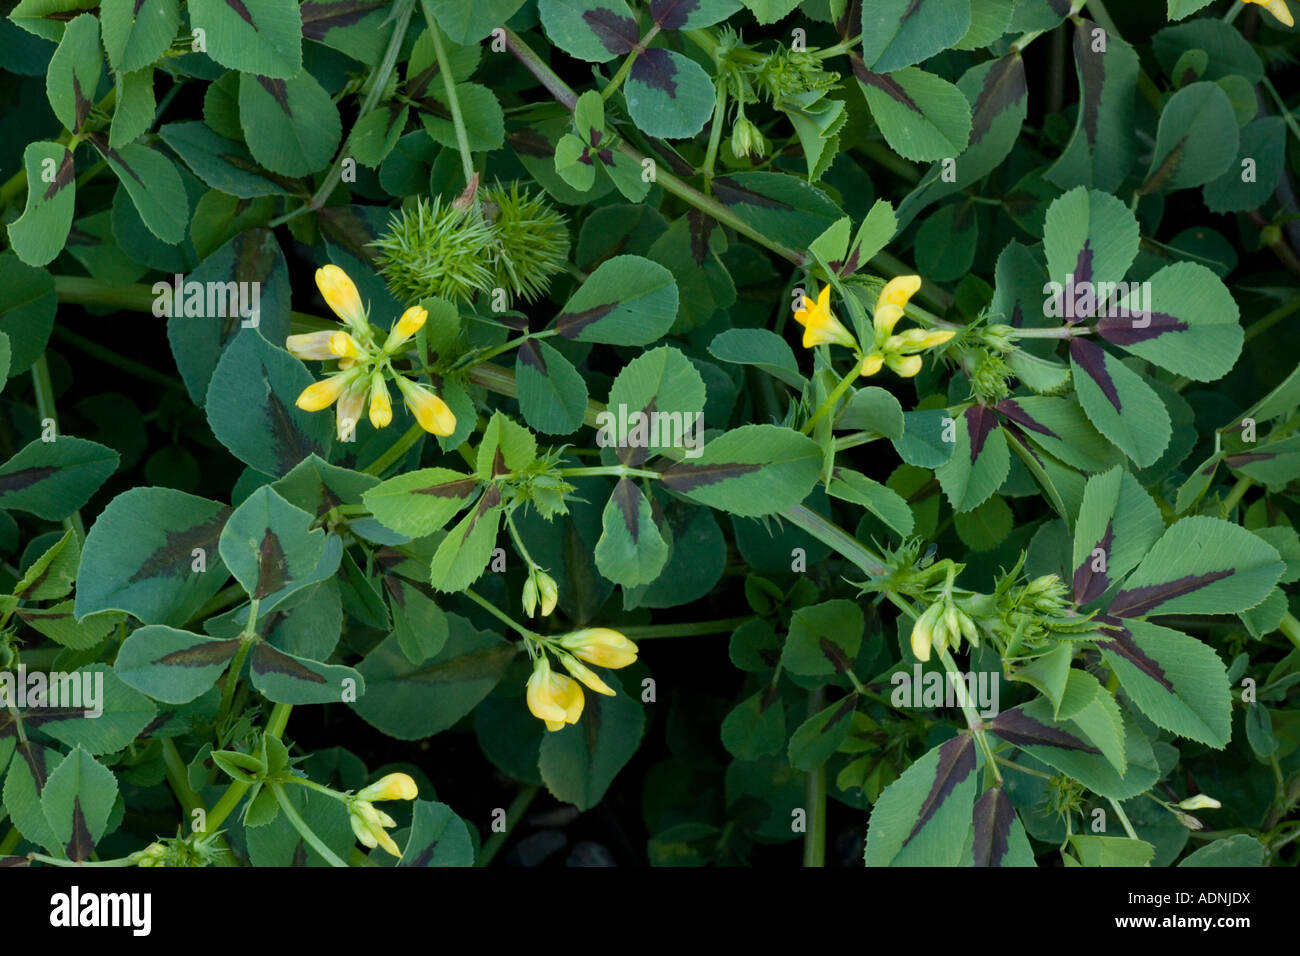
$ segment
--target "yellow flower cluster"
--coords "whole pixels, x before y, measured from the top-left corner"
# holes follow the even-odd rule
[[[1279,21],[1289,27],[1293,27],[1295,23],[1293,16],[1285,0],[1243,0],[1243,2],[1256,4],[1260,5]]]
[[[531,713],[545,722],[548,731],[557,731],[578,721],[583,710],[585,700],[581,684],[600,694],[614,696],[615,692],[582,661],[612,669],[628,666],[637,659],[637,646],[619,632],[606,628],[587,628],[551,641],[538,641],[543,645],[534,660],[534,670],[526,685],[526,702]],[[553,653],[573,678],[553,672],[547,650]]]
[[[354,833],[360,842],[368,848],[381,846],[391,855],[401,857],[401,851],[386,830],[397,825],[391,816],[373,806],[375,801],[398,800],[412,800],[418,796],[418,786],[409,775],[402,773],[391,773],[347,798],[349,818]]]
[[[832,313],[829,304],[830,286],[823,287],[815,302],[805,296],[793,317],[805,328],[802,343],[805,348],[826,344],[838,344],[855,350],[861,359],[860,375],[873,376],[885,365],[902,377],[914,377],[922,367],[921,352],[948,342],[956,333],[951,330],[910,329],[900,334],[894,334],[894,328],[903,315],[908,302],[921,286],[920,276],[898,276],[887,283],[878,297],[872,321],[874,334],[870,349],[864,352],[853,335]]]
[[[337,432],[341,441],[350,438],[368,402],[369,421],[376,428],[384,428],[392,422],[392,405],[385,378],[391,376],[419,425],[426,431],[442,437],[454,433],[457,419],[445,402],[432,391],[394,372],[391,363],[392,355],[426,323],[427,311],[418,305],[407,309],[395,323],[382,345],[378,344],[356,286],[342,269],[332,264],[317,269],[316,282],[328,306],[345,322],[346,330],[313,332],[288,336],[286,349],[301,360],[338,360],[338,372],[307,387],[297,399],[297,406],[307,411],[320,411],[336,403]]]

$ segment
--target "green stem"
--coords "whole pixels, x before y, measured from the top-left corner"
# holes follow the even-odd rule
[[[1124,829],[1129,838],[1135,840],[1139,839],[1131,823],[1118,801],[1113,798],[1108,798],[1108,801],[1121,822]]]
[[[826,764],[824,761],[807,774],[805,799],[807,816],[807,828],[804,835],[803,852],[803,867],[823,867],[825,863],[826,841],[827,781]],[[810,719],[820,712],[824,704],[824,688],[819,687],[810,691],[808,697],[808,715]]]
[[[16,827],[11,826],[4,838],[0,842],[0,857],[9,856],[22,840],[22,836]]]
[[[244,663],[252,649],[253,641],[243,639],[227,672],[223,686],[218,714],[215,723],[219,728],[230,714],[235,688]]]
[[[57,413],[46,355],[43,351],[31,368],[38,418],[43,422],[47,420],[53,423],[57,442],[58,428]],[[79,541],[85,541],[85,529],[78,509],[62,521],[64,529],[74,529]]]
[[[855,358],[855,363],[851,370],[843,376],[836,386],[815,412],[804,424],[800,430],[802,434],[809,434],[820,420],[832,409],[836,407],[839,401],[857,377],[861,364],[860,359]]]
[[[754,615],[707,621],[676,623],[656,625],[631,625],[620,628],[620,633],[632,640],[638,641],[655,638],[701,636],[717,634],[730,634],[742,625],[757,619]]]
[[[1300,649],[1300,621],[1292,613],[1287,612],[1283,617],[1279,624],[1279,629],[1293,644],[1298,649]]]
[[[315,833],[299,814],[280,783],[270,783],[269,786],[286,817],[308,844],[324,859],[333,867],[347,867],[348,864],[338,857]]]
[[[1252,323],[1245,329],[1245,341],[1248,342],[1300,309],[1300,296],[1295,296],[1285,304]]]
[[[484,843],[474,866],[484,867],[488,866],[503,846],[516,825],[522,818],[538,793],[540,788],[534,784],[523,787],[506,810],[505,827],[504,831],[494,832]]]
[[[1237,481],[1221,505],[1221,514],[1225,517],[1233,511],[1254,482],[1252,478],[1243,475]]]
[[[1280,112],[1284,121],[1293,135],[1300,142],[1300,127],[1293,113],[1287,106],[1270,80],[1265,75],[1260,81],[1273,100]]]
[[[803,505],[797,505],[779,512],[780,516],[838,552],[858,567],[871,578],[876,579],[886,576],[888,569],[883,559],[830,521]]]
[[[64,325],[60,324],[53,329],[54,336],[61,341],[107,365],[112,366],[143,380],[149,381],[171,390],[184,393],[186,388],[179,380],[154,368],[126,357],[67,329]]]
[[[723,126],[725,125],[725,118],[727,95],[725,82],[718,82],[715,107],[709,139],[703,163],[699,171],[705,176],[711,178],[713,174]]]
[[[489,601],[471,589],[467,587],[462,593],[478,604],[495,617],[525,638],[536,639],[539,635],[519,624]]]
[[[556,474],[562,477],[579,477],[612,476],[623,478],[645,478],[658,479],[662,477],[659,472],[647,469],[639,469],[621,465],[611,466],[583,466],[557,469]]]
[[[421,5],[429,30],[429,34],[433,43],[435,56],[444,85],[463,170],[467,186],[473,181],[475,173],[472,154],[461,108],[440,31],[430,5],[430,0],[421,0]]]
[[[624,59],[618,70],[601,92],[602,100],[608,100],[621,86],[638,56],[650,43],[660,30],[660,24],[654,23],[650,29],[641,40]]]
[[[205,809],[202,800],[189,784],[187,768],[172,738],[163,738],[162,749],[166,776],[172,789],[183,808],[188,818],[192,819],[192,812],[197,809]]]
[[[411,425],[403,435],[362,471],[366,474],[378,476],[408,452],[424,433],[420,425],[416,423]]]

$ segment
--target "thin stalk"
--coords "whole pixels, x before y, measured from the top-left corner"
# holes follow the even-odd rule
[[[433,43],[435,56],[444,85],[463,170],[467,185],[473,181],[474,175],[473,161],[466,128],[453,77],[448,65],[447,55],[441,38],[441,33],[430,5],[430,0],[421,0],[421,6],[429,28],[429,34]]]
[[[528,808],[539,792],[539,787],[535,785],[527,785],[520,790],[506,811],[504,830],[493,833],[483,845],[475,866],[487,867],[506,842],[517,823],[521,821]]]
[[[825,866],[826,840],[827,782],[826,763],[824,761],[807,774],[805,797],[807,818],[803,846],[803,867],[821,867]],[[824,688],[819,687],[810,691],[808,697],[808,715],[810,719],[820,712],[824,704]]]
[[[1125,831],[1129,838],[1135,840],[1139,839],[1131,823],[1118,801],[1113,798],[1108,798],[1108,801],[1120,820]]]
[[[525,638],[538,638],[537,634],[531,630],[519,624],[489,601],[467,587],[462,593],[478,604],[492,615]]]
[[[286,817],[307,843],[324,859],[333,867],[346,867],[349,865],[341,859],[327,846],[298,813],[284,789],[279,783],[271,783],[269,786]]]
[[[205,809],[202,800],[189,784],[187,769],[173,740],[165,737],[162,742],[162,749],[166,776],[188,819],[195,809]]]
[[[832,409],[836,407],[839,401],[856,379],[862,362],[856,357],[854,367],[842,377],[840,381],[811,417],[804,424],[800,430],[802,434],[808,435],[820,420]]]
[[[655,625],[633,625],[620,628],[620,632],[630,639],[637,641],[656,638],[701,636],[717,634],[730,634],[742,625],[757,619],[754,615],[715,620]]]
[[[420,425],[416,423],[411,425],[405,433],[368,466],[362,470],[366,474],[378,476],[408,452],[424,433]]]
[[[618,70],[601,92],[602,99],[607,100],[619,89],[626,78],[639,54],[643,51],[660,31],[659,23],[654,23],[650,29],[641,40],[624,59]]]
[[[557,474],[562,477],[581,477],[610,476],[624,478],[646,478],[657,479],[663,477],[659,472],[647,469],[639,469],[621,465],[613,466],[590,466],[574,467],[557,469]]]

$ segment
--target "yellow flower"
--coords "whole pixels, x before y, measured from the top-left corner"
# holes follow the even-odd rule
[[[397,772],[388,774],[377,781],[364,788],[355,795],[357,799],[371,802],[375,801],[396,800],[414,800],[418,795],[418,787],[413,778],[404,773]]]
[[[914,624],[910,637],[911,648],[915,657],[922,662],[927,662],[930,657],[935,627],[939,621],[942,605],[936,603],[932,605],[918,617]]]
[[[606,696],[615,696],[615,692],[595,673],[571,655],[558,652],[557,656],[560,662],[571,675],[591,690]]]
[[[396,821],[387,814],[376,808],[368,801],[357,799],[348,802],[349,820],[355,835],[362,844],[369,848],[381,846],[390,854],[396,857],[401,857],[401,851],[385,829],[396,826]]]
[[[891,354],[886,359],[888,366],[898,375],[905,378],[917,375],[923,366],[923,360],[918,355],[906,356]]]
[[[331,348],[330,342],[333,332],[327,330],[309,333],[290,335],[286,341],[286,349],[293,355],[303,361],[324,361],[331,360],[337,357]]]
[[[348,275],[338,266],[330,264],[317,269],[315,276],[317,285],[326,303],[332,311],[350,325],[360,328],[366,324],[366,313],[355,285]]]
[[[806,328],[801,342],[806,349],[818,345],[834,343],[855,349],[857,344],[852,335],[831,312],[829,307],[830,285],[821,290],[815,303],[804,295],[801,308],[795,311],[794,319]]]
[[[329,407],[342,395],[354,376],[346,372],[337,374],[316,382],[309,386],[301,393],[296,402],[297,406],[306,411],[319,411]]]
[[[411,338],[418,330],[424,326],[428,316],[427,310],[417,305],[407,309],[393,326],[383,347],[385,352],[390,352]]]
[[[448,436],[454,433],[456,428],[456,417],[445,402],[437,395],[425,388],[402,377],[397,377],[396,382],[403,395],[406,404],[420,425],[425,431],[438,436]]]
[[[1285,0],[1243,0],[1243,2],[1259,4],[1279,21],[1290,28],[1296,24]]]
[[[535,662],[533,672],[526,685],[526,700],[530,712],[544,722],[549,731],[558,731],[566,724],[574,724],[580,718],[585,701],[581,686],[570,677],[553,673],[546,654],[542,653]]]
[[[365,406],[366,389],[364,385],[359,385],[354,384],[342,393],[336,408],[336,434],[340,441],[355,441],[356,430]]]
[[[331,334],[329,338],[329,347],[333,357],[356,360],[361,354],[362,350],[360,345],[348,332],[338,331]]]
[[[879,372],[884,362],[884,357],[879,351],[874,351],[864,357],[862,363],[860,373],[863,376],[872,376]]]
[[[391,423],[392,417],[392,405],[383,375],[377,372],[372,376],[370,393],[369,418],[371,423],[376,429],[385,427]]]
[[[954,330],[928,330],[916,328],[891,337],[888,341],[891,346],[891,350],[906,354],[914,354],[944,344],[953,338],[956,334]]]
[[[619,632],[608,628],[588,628],[562,636],[555,642],[579,658],[589,663],[612,669],[618,669],[629,665],[635,661],[638,653],[636,645]]]
[[[902,317],[906,306],[911,297],[921,288],[921,277],[914,275],[896,277],[888,281],[878,297],[873,318],[877,346],[882,344]]]
[[[558,586],[556,581],[549,575],[544,572],[539,572],[537,579],[537,584],[541,607],[541,613],[543,617],[549,616],[554,611],[558,600]]]

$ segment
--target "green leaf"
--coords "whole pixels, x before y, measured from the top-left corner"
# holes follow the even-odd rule
[[[792,768],[810,772],[825,764],[845,740],[852,725],[852,718],[859,696],[854,693],[830,705],[808,719],[795,730],[789,742],[788,754]]]
[[[914,516],[905,499],[891,489],[853,470],[835,467],[826,492],[834,497],[861,505],[902,536],[911,535],[914,525]]]
[[[972,812],[978,783],[976,746],[969,734],[960,734],[932,749],[916,761],[882,792],[873,807],[867,832],[865,859],[866,866],[957,866],[972,842],[974,825]]]
[[[42,266],[53,260],[63,248],[71,226],[75,202],[75,171],[72,152],[60,144],[45,142],[32,142],[27,145],[23,154],[23,165],[29,186],[23,215],[9,224],[8,231],[13,250],[21,261],[32,266]]]
[[[13,589],[13,595],[26,601],[49,600],[63,597],[70,592],[76,576],[80,555],[80,544],[74,529],[69,528],[63,535],[28,566],[22,578]]]
[[[521,647],[491,632],[476,630],[469,621],[455,614],[446,615],[449,631],[445,646],[435,657],[416,666],[403,653],[396,635],[390,635],[356,666],[366,682],[368,693],[350,706],[365,720],[388,736],[403,740],[415,740],[442,732],[470,712],[494,688]]]
[[[878,0],[862,6],[861,27],[862,42],[861,57],[869,68],[878,73],[886,73],[916,64],[959,42],[971,27],[971,0]]]
[[[41,791],[41,808],[55,840],[70,860],[80,862],[88,860],[96,843],[105,833],[113,806],[118,797],[118,783],[113,773],[97,761],[85,750],[79,747],[68,754],[51,772]]]
[[[616,697],[588,693],[580,722],[544,736],[540,749],[539,768],[548,789],[556,799],[586,810],[597,805],[618,773],[637,750],[644,729],[645,715],[640,703],[624,694],[617,676],[605,674],[605,679],[616,692]]]
[[[972,128],[971,105],[958,87],[944,79],[914,67],[908,67],[893,73],[876,73],[866,69],[857,54],[851,54],[853,70],[881,132],[892,149],[904,158],[916,161],[933,161],[957,157],[969,144]]]
[[[685,459],[673,465],[662,473],[661,485],[695,502],[747,517],[755,517],[776,512],[799,503],[811,492],[818,478],[822,456],[821,449],[812,439],[793,430],[774,425],[754,424],[731,430],[710,441],[698,457]]]
[[[52,521],[59,521],[80,509],[116,470],[119,462],[118,452],[94,442],[69,436],[58,436],[52,441],[36,440],[28,444],[0,467],[0,508],[24,511]]]
[[[292,194],[291,182],[262,170],[244,144],[219,135],[206,123],[199,121],[169,123],[158,130],[162,138],[203,182],[235,197],[246,198]]]
[[[748,697],[732,709],[723,720],[721,727],[721,740],[728,752],[738,760],[753,760],[780,753],[786,743],[786,727],[783,703],[774,684]]]
[[[1166,102],[1160,116],[1155,149],[1146,179],[1140,189],[1142,193],[1169,191],[1203,185],[1217,178],[1233,163],[1239,145],[1239,129],[1231,103],[1222,89],[1213,82],[1197,82],[1181,88]]]
[[[1237,834],[1232,836],[1214,840],[1198,849],[1180,862],[1178,867],[1258,867],[1266,865],[1269,854],[1267,849],[1257,838],[1244,834]]]
[[[44,351],[52,329],[57,305],[53,278],[48,271],[27,265],[12,253],[0,254],[0,334],[6,335],[11,351],[8,375],[16,375],[27,370]]]
[[[1267,116],[1253,120],[1240,130],[1240,143],[1236,160],[1217,178],[1205,184],[1203,194],[1207,208],[1214,213],[1241,212],[1259,208],[1275,190],[1281,178],[1284,162],[1286,135],[1285,123],[1281,117]]]
[[[581,427],[586,411],[589,394],[586,380],[566,357],[546,342],[529,339],[516,352],[515,374],[521,415],[530,427],[545,434],[568,435]]]
[[[1105,660],[1115,673],[1128,697],[1155,724],[1173,733],[1222,749],[1231,737],[1231,696],[1225,667],[1213,649],[1188,635],[1143,621],[1134,620],[1102,629],[1109,640],[1096,642]]]
[[[116,99],[109,137],[109,147],[116,150],[137,139],[152,125],[156,109],[153,85],[154,76],[152,67],[147,67],[132,73],[118,73],[116,80]]]
[[[467,140],[472,151],[486,151],[500,148],[504,143],[504,114],[495,94],[488,88],[476,83],[457,83],[456,88],[466,126]],[[451,120],[425,111],[420,114],[421,121],[431,137],[437,142],[449,148],[457,147],[456,134]],[[449,112],[445,87],[440,81],[430,88],[430,97],[443,105],[443,109]]]
[[[226,522],[219,540],[219,551],[223,561],[251,598],[260,601],[259,612],[265,614],[271,612],[291,594],[334,573],[342,549],[337,536],[328,536],[322,528],[313,529],[314,515],[292,505],[268,486],[261,486],[240,504]]]
[[[962,542],[975,551],[989,551],[1005,540],[1014,527],[1014,515],[1003,498],[995,495],[971,511],[955,513],[954,526]]]
[[[334,414],[305,412],[293,404],[301,391],[314,382],[311,374],[301,362],[258,335],[238,334],[224,352],[212,374],[206,398],[206,413],[214,435],[235,457],[265,474],[281,476],[312,454],[326,458],[335,432]]]
[[[44,847],[53,854],[66,853],[48,823],[41,804],[41,791],[46,786],[51,771],[66,758],[55,750],[28,742],[20,742],[6,777],[3,794],[5,807],[13,824],[25,838]]]
[[[220,65],[246,73],[284,79],[298,75],[302,66],[303,20],[297,3],[292,0],[262,0],[250,6],[225,0],[190,0],[189,9],[191,27],[204,30],[204,52]]]
[[[423,587],[389,574],[383,579],[389,594],[394,634],[403,652],[412,664],[421,664],[438,654],[446,644],[449,631],[446,615]]]
[[[955,437],[951,458],[935,469],[935,474],[954,509],[959,512],[969,511],[981,504],[1001,486],[1010,469],[1010,457],[1006,438],[993,410],[980,405],[972,405],[956,418]]]
[[[1063,189],[1078,186],[1091,187],[1107,192],[1117,191],[1127,176],[1137,157],[1134,115],[1134,97],[1140,69],[1137,54],[1131,45],[1113,33],[1105,33],[1104,49],[1096,42],[1098,26],[1088,19],[1077,21],[1074,31],[1073,52],[1081,100],[1073,134],[1062,156],[1045,174],[1045,178]]]
[[[702,427],[696,427],[697,416],[702,416],[706,397],[705,384],[696,368],[682,352],[668,345],[644,353],[628,363],[615,379],[611,387],[606,411],[597,415],[597,445],[616,448],[619,461],[632,467],[639,467],[649,458],[675,448],[686,448],[693,434],[702,438]]]
[[[897,398],[883,388],[871,386],[854,390],[853,394],[835,422],[836,430],[864,430],[892,440],[902,439],[905,431],[905,417]]]
[[[832,600],[801,608],[792,615],[788,636],[782,652],[781,662],[790,673],[806,677],[832,677],[847,672],[858,654],[864,633],[864,619],[862,611],[854,602],[842,599]]]
[[[1168,446],[1172,433],[1172,426],[1167,408],[1151,386],[1142,376],[1092,342],[1077,337],[1070,342],[1070,357],[1073,380],[1080,406],[1098,431],[1117,446],[1141,468],[1158,460]]]
[[[1075,527],[1072,561],[1073,572],[1072,591],[1074,600],[1081,605],[1089,604],[1100,597],[1139,563],[1164,531],[1164,523],[1157,505],[1134,477],[1120,467],[1088,479]]]
[[[104,46],[115,73],[127,73],[149,67],[165,53],[176,36],[180,21],[178,0],[104,0],[101,4],[101,20]]]
[[[433,558],[430,569],[430,582],[436,590],[454,592],[463,590],[477,580],[487,565],[494,547],[502,513],[499,487],[493,484],[488,486],[478,502],[444,538]]]
[[[1100,305],[1095,299],[1106,299],[1104,292],[1121,282],[1137,254],[1139,245],[1139,228],[1134,214],[1116,197],[1097,190],[1078,187],[1057,198],[1048,208],[1044,228],[1044,242],[1049,276],[1054,284],[1055,301],[1049,300],[1044,310],[1047,315],[1064,318],[1071,322],[1092,317]],[[1091,307],[1088,294],[1094,290]]]
[[[219,639],[206,637],[165,625],[149,624],[134,631],[119,649],[114,666],[116,674],[127,685],[163,703],[183,704],[193,700],[210,688],[236,654],[240,644],[239,639]]]
[[[483,0],[470,4],[457,0],[430,0],[429,6],[439,26],[453,43],[464,45],[476,43],[488,35],[494,29],[505,24],[523,4],[523,0]]]
[[[632,121],[647,136],[670,139],[681,139],[691,137],[700,131],[713,113],[716,97],[713,81],[700,65],[688,57],[671,50],[652,48],[641,53],[634,62],[624,86],[624,94]]]
[[[427,468],[395,476],[368,490],[363,496],[365,506],[381,524],[412,538],[422,537],[438,530],[474,498],[480,483],[475,477],[443,468]]]
[[[623,477],[616,485],[602,515],[603,532],[596,545],[594,556],[597,568],[605,577],[626,588],[632,588],[651,583],[659,577],[669,559],[670,547],[655,519],[652,504],[632,480]]]
[[[248,147],[256,161],[273,173],[291,176],[303,176],[322,169],[331,162],[341,140],[342,130],[338,110],[330,96],[309,72],[304,71],[288,80],[246,73],[241,76],[239,91],[239,117]]]
[[[780,173],[753,171],[716,177],[713,181],[714,196],[746,223],[765,235],[779,237],[783,244],[799,248],[809,245],[828,228],[843,217],[843,212],[824,192],[801,178]]]
[[[75,11],[92,10],[98,5],[96,0],[22,0],[14,6],[8,18],[33,35],[58,43],[65,31],[66,21],[75,16]]]
[[[1029,441],[1067,464],[1084,471],[1090,472],[1102,470],[1114,457],[1111,447],[1092,425],[1077,402],[1069,398],[1046,396],[1027,396],[1022,398],[1004,399],[994,406],[998,413],[1016,426]]]
[[[46,78],[46,90],[53,113],[66,129],[74,133],[80,133],[93,107],[101,72],[103,57],[99,40],[99,21],[92,15],[79,15],[69,22],[57,49],[51,58]]]
[[[412,805],[412,821],[410,835],[397,867],[471,867],[474,862],[474,846],[467,824],[444,803],[416,799]]]
[[[1143,308],[1136,308],[1137,298],[1132,290],[1119,298],[1120,317],[1101,317],[1095,327],[1102,338],[1165,369],[1198,381],[1210,381],[1220,378],[1232,368],[1241,352],[1245,335],[1238,322],[1238,309],[1231,293],[1214,272],[1199,263],[1181,262],[1162,268],[1149,278],[1149,300],[1142,296]]]
[[[648,345],[667,333],[676,317],[678,305],[677,287],[671,273],[661,265],[639,256],[621,255],[609,259],[599,265],[567,301],[555,321],[555,327],[561,336],[579,341],[618,345],[641,346]]]
[[[49,720],[41,724],[41,731],[70,747],[79,747],[93,755],[116,753],[130,746],[137,737],[157,717],[157,708],[148,698],[127,686],[107,664],[94,664],[75,671],[73,676],[83,687],[81,702],[83,709],[67,719]],[[94,696],[85,692],[89,683]]]
[[[1123,618],[1144,617],[1150,614],[1230,614],[1251,608],[1264,599],[1278,582],[1285,566],[1275,548],[1244,528],[1216,518],[1195,515],[1176,522],[1156,542],[1110,604],[1110,614]]]
[[[272,702],[294,705],[325,703],[334,703],[361,697],[365,692],[364,678],[354,669],[346,666],[324,664],[292,655],[263,643],[254,646],[250,659],[250,674],[253,685]]]
[[[1073,656],[1073,647],[1070,641],[1059,641],[1045,653],[1009,673],[1011,680],[1026,683],[1036,688],[1052,703],[1054,715],[1059,717],[1059,710],[1071,673],[1071,663]]]
[[[624,0],[538,0],[538,13],[547,36],[551,42],[572,56],[591,62],[603,62],[631,51],[640,39],[639,30],[630,10]]]
[[[224,505],[169,488],[132,488],[112,500],[90,529],[83,550],[75,605],[78,618],[109,609],[126,611],[148,624],[182,624],[223,586],[229,576],[218,552],[219,535],[231,511]]]
[[[1081,864],[1086,867],[1144,867],[1149,865],[1155,853],[1155,847],[1145,841],[1123,837],[1110,837],[1091,834],[1072,834],[1070,842]]]
[[[120,181],[140,217],[151,233],[164,243],[174,245],[185,240],[190,220],[190,207],[184,185],[174,165],[161,153],[139,143],[129,143],[116,150],[110,147],[101,133],[91,134],[90,140]]]

